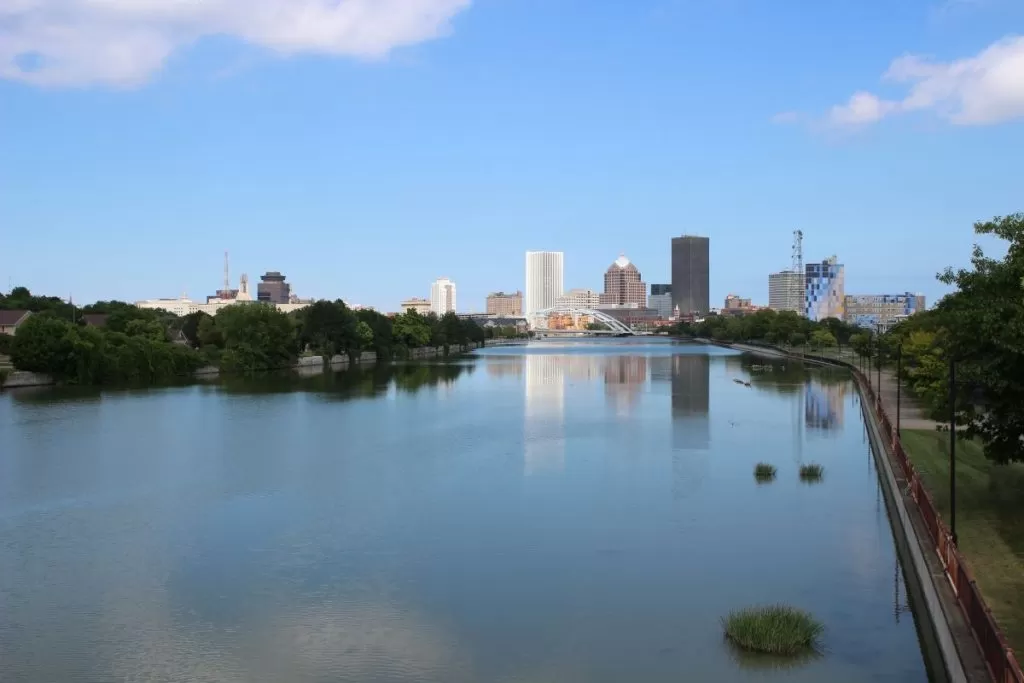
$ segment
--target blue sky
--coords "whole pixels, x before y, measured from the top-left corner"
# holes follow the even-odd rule
[[[945,290],[933,278],[938,269],[968,263],[974,221],[1024,209],[1024,37],[1024,3],[1019,0],[769,2],[761,0],[362,0],[289,0],[17,0],[0,13],[0,281],[82,301],[210,294],[221,285],[223,250],[231,251],[232,277],[280,269],[300,296],[330,297],[394,311],[405,296],[428,296],[431,280],[448,275],[458,284],[459,311],[481,310],[487,291],[521,289],[526,249],[564,250],[566,287],[601,287],[603,270],[623,251],[652,283],[669,281],[671,236],[687,233],[711,236],[713,302],[732,292],[767,302],[767,273],[788,266],[792,229],[803,229],[806,261],[837,254],[847,269],[847,294],[921,290],[932,300]]]

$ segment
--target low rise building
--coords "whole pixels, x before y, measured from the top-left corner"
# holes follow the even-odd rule
[[[287,313],[305,308],[311,302],[295,303],[271,304],[267,302],[260,302],[244,301],[239,299],[233,300],[212,299],[207,303],[200,303],[190,299],[185,294],[176,299],[155,299],[143,300],[135,302],[136,308],[154,310],[160,309],[180,317],[199,312],[205,313],[209,315],[215,315],[226,307],[233,305],[249,305],[255,303],[260,303],[268,305],[274,305],[277,310]]]
[[[410,311],[414,311],[422,315],[427,315],[431,310],[431,302],[427,299],[415,297],[412,297],[401,302],[402,313],[406,313]]]
[[[601,306],[595,309],[629,326],[635,330],[645,330],[652,326],[660,317],[658,311],[652,308],[636,306]]]
[[[556,305],[568,307],[576,309],[596,309],[600,304],[600,295],[596,292],[589,289],[578,288],[570,290],[556,300]]]
[[[926,309],[925,295],[906,292],[899,294],[860,295],[847,295],[844,299],[844,321],[863,328],[876,329],[880,328],[884,331],[909,316]]]
[[[725,298],[723,307],[719,312],[720,315],[729,316],[743,316],[760,310],[760,307],[754,306],[749,298],[743,298],[734,294],[730,294]]]
[[[15,335],[19,326],[25,322],[32,314],[29,310],[0,310],[0,334]]]
[[[523,310],[523,299],[522,292],[518,291],[508,294],[500,291],[488,294],[486,301],[486,311],[488,315],[507,316],[517,317],[522,316]]]

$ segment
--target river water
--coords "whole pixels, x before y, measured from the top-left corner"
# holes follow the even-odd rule
[[[846,374],[695,345],[633,339],[595,342],[546,342],[485,350],[459,361],[297,377],[283,376],[147,390],[40,389],[0,394],[0,682],[129,681],[163,682],[674,683],[681,681],[928,681],[854,387]],[[821,656],[790,663],[739,655],[722,637],[720,618],[734,608],[787,602],[813,612],[826,626]],[[810,486],[797,479],[800,462],[824,464],[825,480]],[[779,468],[774,483],[755,483],[752,468],[763,459]]]

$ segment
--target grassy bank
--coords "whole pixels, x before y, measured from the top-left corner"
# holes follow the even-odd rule
[[[985,458],[979,443],[962,439],[957,441],[957,531],[960,547],[990,608],[1012,647],[1018,652],[1024,652],[1024,464],[998,467]],[[904,447],[948,524],[950,508],[948,432],[904,430],[902,435]]]

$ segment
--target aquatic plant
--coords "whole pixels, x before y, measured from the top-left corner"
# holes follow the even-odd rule
[[[817,482],[821,480],[824,472],[824,468],[818,464],[811,463],[800,467],[799,474],[801,481],[808,482]]]
[[[754,472],[755,478],[760,482],[772,481],[775,477],[778,470],[772,465],[764,462],[756,464]]]
[[[749,608],[732,612],[723,621],[723,627],[727,638],[742,649],[750,651],[776,655],[795,655],[816,649],[824,627],[808,613],[798,609],[783,605]]]

